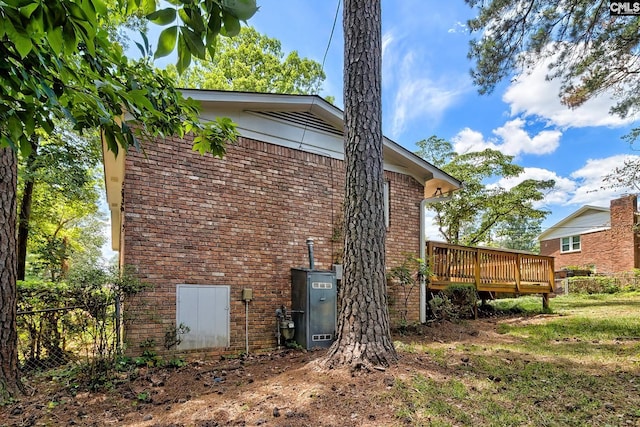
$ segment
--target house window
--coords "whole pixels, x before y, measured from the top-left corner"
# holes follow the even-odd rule
[[[384,208],[385,226],[388,230],[390,223],[389,219],[390,215],[390,206],[389,185],[389,181],[384,181],[383,193],[384,203]]]
[[[580,236],[575,236],[565,237],[561,239],[561,253],[570,252],[580,251],[581,247]]]

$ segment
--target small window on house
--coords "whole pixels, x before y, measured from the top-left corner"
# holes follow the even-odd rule
[[[384,206],[385,226],[388,230],[390,223],[389,219],[390,217],[390,204],[389,185],[389,181],[384,180],[384,185],[383,190]]]
[[[565,237],[561,239],[561,253],[570,252],[580,251],[581,247],[580,236],[575,236]]]

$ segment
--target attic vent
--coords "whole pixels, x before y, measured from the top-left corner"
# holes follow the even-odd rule
[[[309,112],[293,112],[289,111],[283,112],[271,111],[273,112],[257,111],[250,111],[257,115],[294,123],[309,129],[330,133],[338,136],[343,137],[343,132],[335,127]]]

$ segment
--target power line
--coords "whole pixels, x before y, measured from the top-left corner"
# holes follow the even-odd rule
[[[340,8],[341,0],[338,0],[337,6],[331,31],[327,46],[324,54],[321,66],[322,71],[324,72],[324,67],[326,59],[332,40],[337,21],[338,16]]]

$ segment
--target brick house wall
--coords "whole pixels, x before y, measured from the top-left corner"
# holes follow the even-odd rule
[[[341,223],[344,186],[344,166],[341,160],[244,138],[230,147],[224,160],[202,155],[192,151],[191,139],[168,138],[145,144],[145,153],[130,152],[127,156],[123,192],[123,222],[121,256],[125,264],[133,266],[139,278],[154,287],[125,301],[125,340],[131,354],[140,354],[140,344],[148,339],[154,340],[158,353],[163,353],[164,334],[176,323],[176,284],[227,285],[231,288],[230,317],[230,348],[218,352],[239,352],[245,349],[245,304],[242,300],[242,288],[252,288],[254,298],[249,304],[249,346],[251,350],[275,348],[275,310],[283,304],[290,308],[291,267],[308,267],[306,238],[314,238],[315,268],[329,270],[343,244],[333,234]],[[419,253],[419,207],[424,187],[410,176],[386,171],[390,192],[390,224],[387,236],[387,267],[391,268],[402,261],[406,252]],[[419,293],[417,288],[409,306],[409,320],[419,321]],[[392,320],[398,320],[391,307]]]
[[[611,201],[610,207],[611,223],[610,229],[581,235],[581,250],[577,252],[561,253],[560,239],[543,240],[540,244],[540,255],[554,256],[556,269],[559,270],[568,266],[577,266],[584,267],[593,265],[598,273],[604,273],[608,274],[629,271],[640,266],[639,250],[640,242],[635,230],[638,222],[636,218],[637,206],[637,199],[635,195],[630,195]]]

